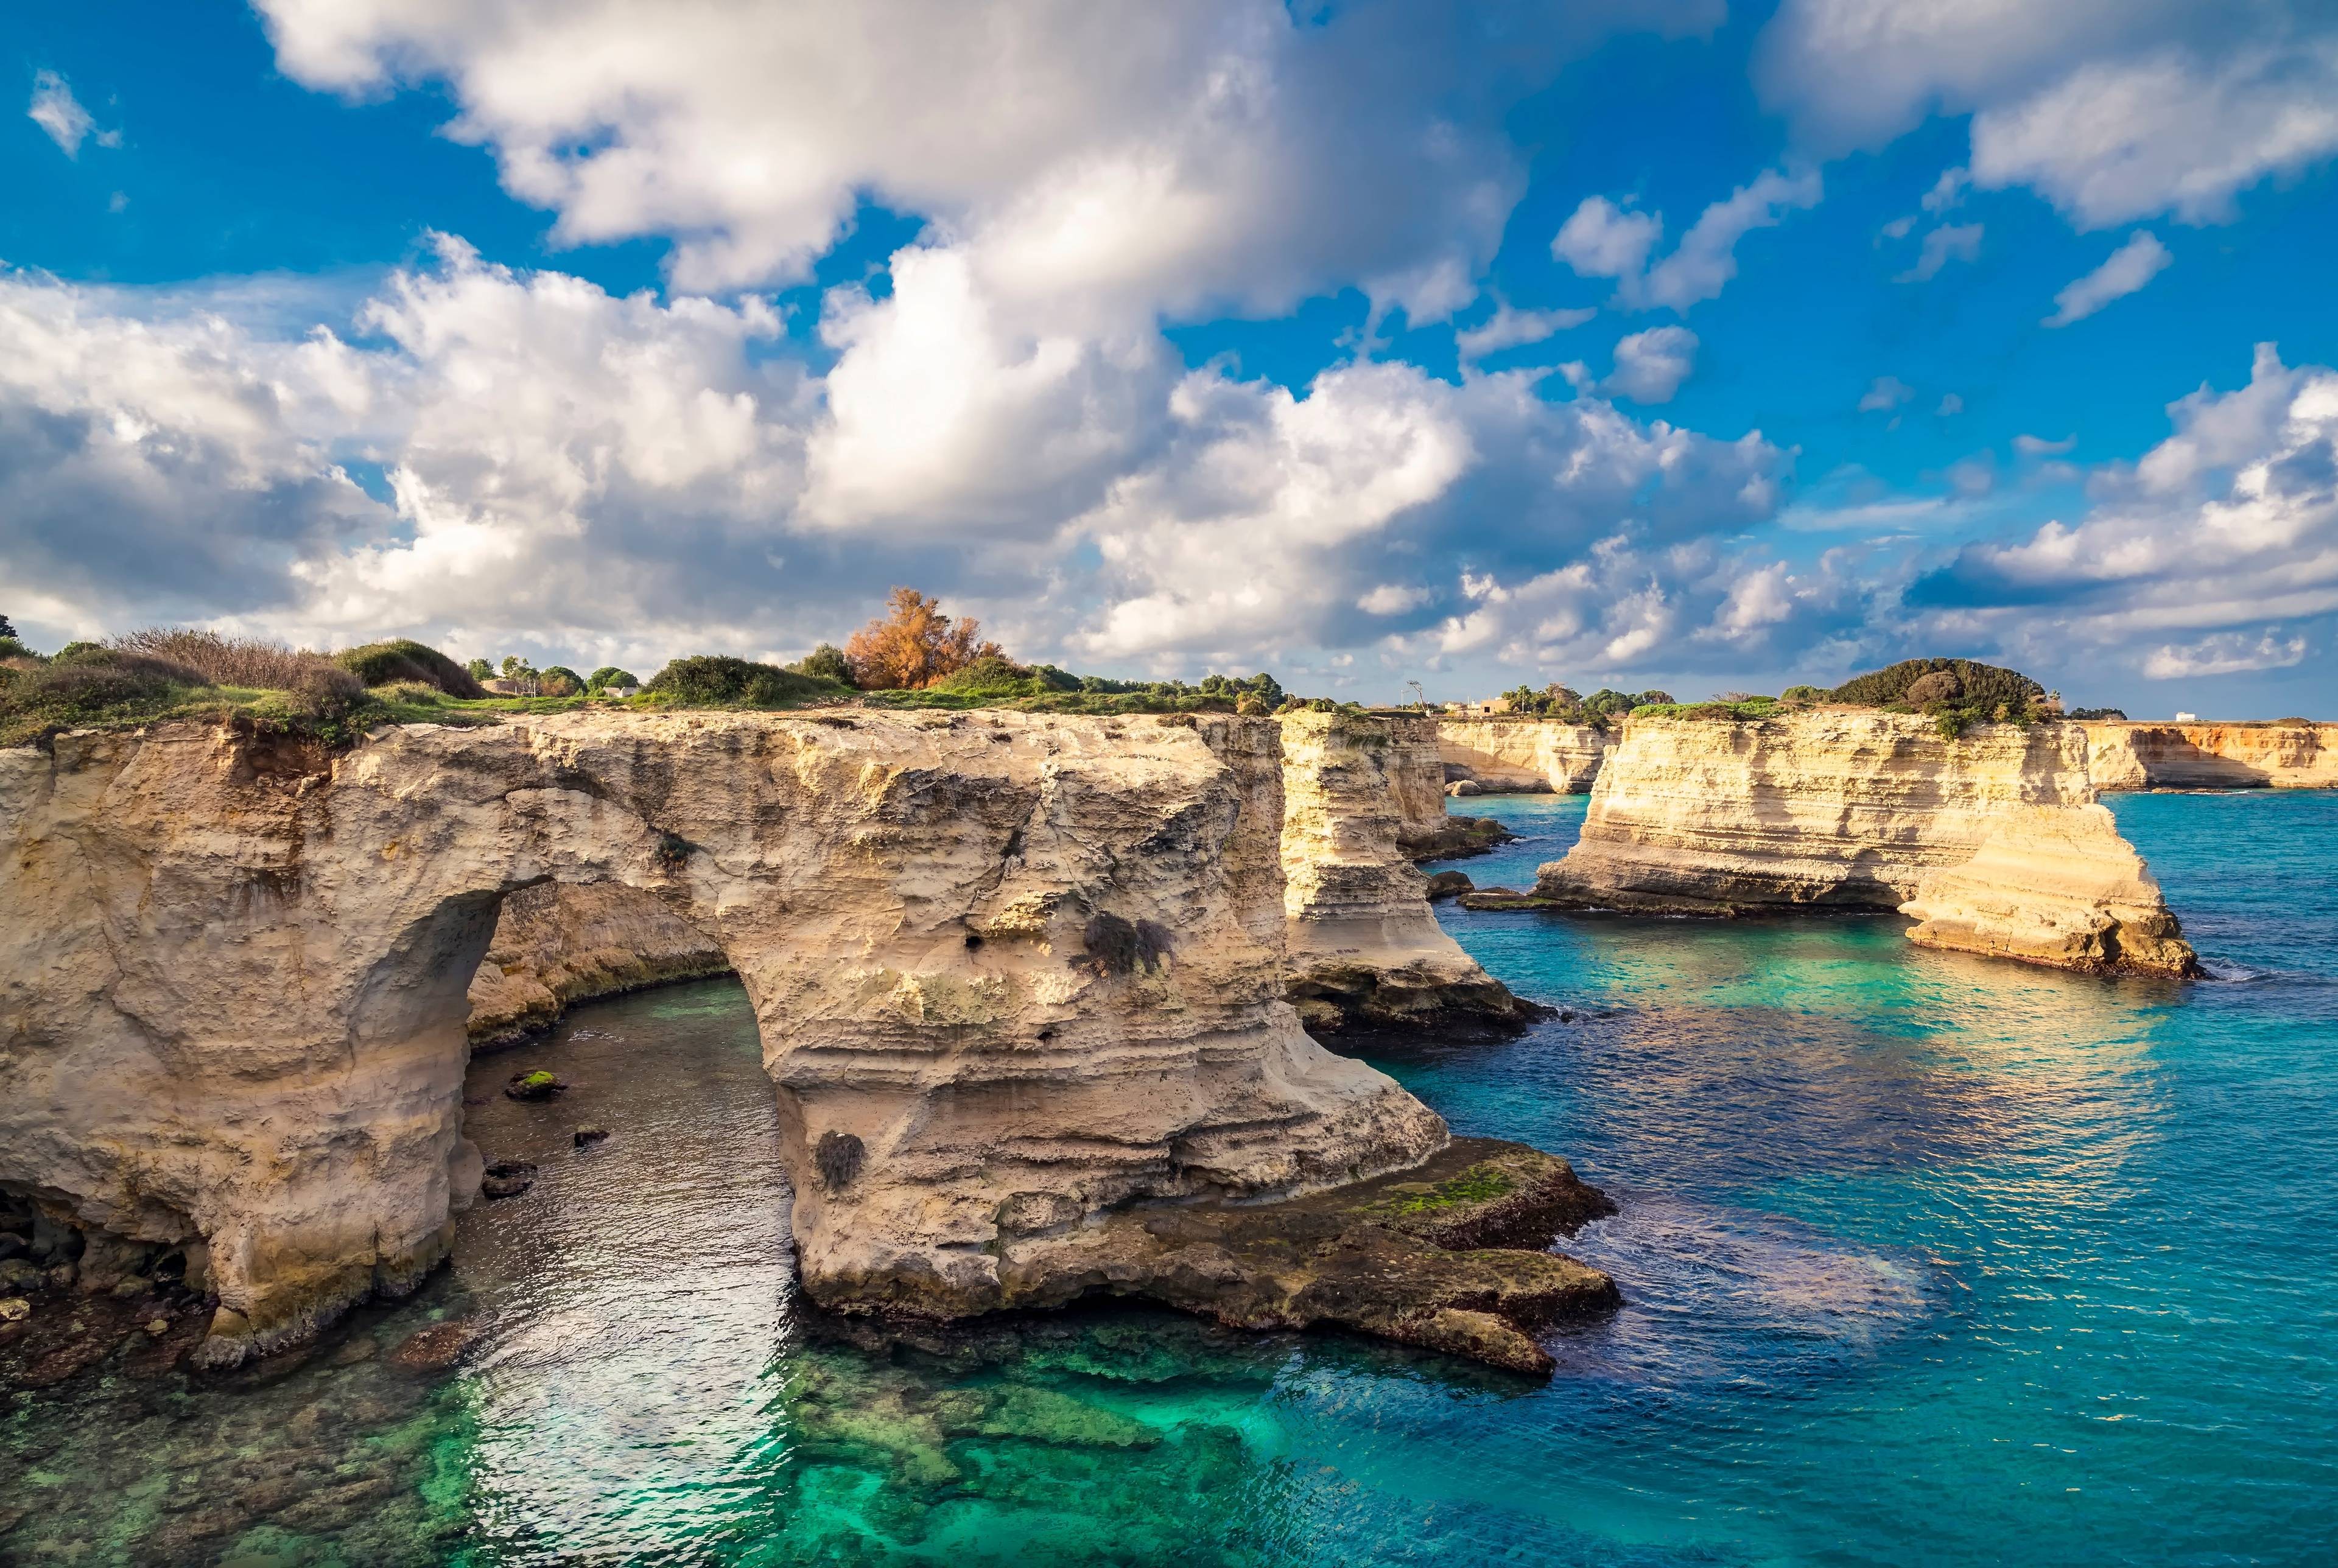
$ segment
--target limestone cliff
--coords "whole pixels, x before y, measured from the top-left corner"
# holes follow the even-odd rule
[[[1950,740],[1920,716],[1823,709],[1749,721],[1645,716],[1631,720],[1595,788],[1579,843],[1564,859],[1542,867],[1535,893],[1553,906],[1675,913],[1733,914],[1786,908],[1899,909],[1919,917],[1915,941],[2079,968],[2190,974],[2194,961],[2146,869],[2093,796],[2083,733],[2076,724],[1980,724]]]
[[[2086,720],[2090,776],[2097,789],[2108,791],[2159,789],[2338,788],[2338,724],[2290,721],[2254,723],[2171,723]]]
[[[547,881],[627,884],[718,943],[753,1001],[781,1109],[804,1287],[823,1305],[952,1313],[1054,1298],[1091,1218],[1152,1200],[1249,1200],[1307,1191],[1415,1165],[1446,1143],[1443,1122],[1383,1075],[1316,1047],[1283,1000],[1282,734],[1272,722],[1213,718],[1083,720],[1033,716],[595,713],[524,719],[486,730],[405,727],[330,759],[224,729],[173,723],[0,753],[0,1184],[92,1230],[136,1242],[203,1250],[221,1305],[204,1357],[217,1364],[300,1338],[356,1298],[408,1288],[447,1245],[450,1210],[476,1190],[479,1157],[461,1135],[467,994],[506,895]]]
[[[1478,720],[1442,720],[1438,722],[1437,743],[1448,779],[1473,782],[1481,792],[1535,792],[1583,793],[1592,789],[1612,740],[1608,731],[1596,726],[1541,719],[1497,717]]]
[[[508,1044],[552,1024],[573,1003],[684,978],[723,973],[731,965],[720,945],[672,911],[652,893],[620,884],[543,883],[506,896],[487,952],[469,986],[467,1034],[475,1048]]]
[[[1465,954],[1439,926],[1427,898],[1427,881],[1400,847],[1407,818],[1400,781],[1409,750],[1417,770],[1426,720],[1304,710],[1280,720],[1285,811],[1280,845],[1288,929],[1289,994],[1311,1031],[1516,1028],[1536,1014]]]
[[[1424,712],[1375,715],[1389,727],[1390,740],[1387,769],[1399,808],[1398,848],[1408,859],[1420,862],[1481,855],[1514,837],[1503,824],[1493,818],[1449,814],[1446,808],[1446,771],[1440,750],[1439,720]]]

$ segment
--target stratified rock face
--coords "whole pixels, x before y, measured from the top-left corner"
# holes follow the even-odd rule
[[[2185,724],[2090,720],[2084,723],[2088,743],[2090,773],[2097,789],[2108,791],[2161,789],[2338,788],[2338,724],[2295,722]]]
[[[2140,856],[2125,841],[2107,807],[2088,806],[2019,806],[2009,808],[1970,861],[1930,875],[1901,910],[1919,922],[1907,935],[1919,945],[1968,951],[2097,973],[2133,972],[2187,976],[2199,972],[2194,955]]]
[[[446,1248],[450,1209],[477,1191],[481,1162],[460,1132],[467,994],[506,894],[545,880],[627,883],[717,941],[750,992],[780,1097],[804,1285],[823,1304],[958,1313],[1004,1305],[1046,1284],[1050,1257],[1090,1216],[1149,1199],[1245,1199],[1306,1191],[1413,1165],[1445,1144],[1443,1122],[1381,1074],[1317,1048],[1282,999],[1280,731],[1242,719],[577,714],[475,730],[394,730],[330,762],[194,724],[58,739],[54,751],[0,751],[0,1182],[113,1235],[161,1242],[204,1237],[221,1308],[204,1355],[218,1363],[296,1339],[365,1293],[408,1288]]]
[[[731,965],[720,944],[678,916],[653,894],[619,883],[545,883],[506,896],[486,957],[470,985],[467,1032],[474,1047],[486,1048],[515,1043],[555,1023],[569,1004],[660,984],[726,972]]]
[[[1436,739],[1449,780],[1469,779],[1483,792],[1537,792],[1585,793],[1593,788],[1612,740],[1608,731],[1598,727],[1538,719],[1439,720]]]
[[[1309,1028],[1320,1034],[1361,1029],[1514,1027],[1531,1020],[1534,1012],[1491,977],[1438,926],[1427,898],[1427,883],[1400,847],[1406,821],[1398,782],[1409,754],[1417,771],[1425,750],[1417,733],[1401,748],[1397,726],[1421,726],[1422,720],[1308,711],[1282,718],[1284,799],[1282,852],[1291,994]]]
[[[1758,720],[1732,721],[1646,716],[1632,720],[1595,789],[1580,841],[1566,858],[1542,867],[1536,894],[1553,906],[1727,915],[1794,907],[1900,909],[1918,916],[1917,941],[2076,967],[2189,974],[2194,961],[2148,873],[2092,794],[2083,734],[2076,724],[1979,724],[1950,740],[1921,716],[1821,710]]]

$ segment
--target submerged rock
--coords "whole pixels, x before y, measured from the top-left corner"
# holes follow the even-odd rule
[[[571,1086],[550,1072],[538,1070],[514,1075],[507,1083],[504,1092],[509,1098],[526,1102],[547,1101],[565,1093]]]
[[[537,1177],[539,1168],[530,1161],[508,1161],[488,1165],[483,1173],[481,1191],[488,1199],[501,1199],[523,1194],[531,1188]]]
[[[437,1323],[416,1332],[399,1344],[387,1357],[391,1364],[408,1370],[436,1371],[453,1365],[481,1332],[480,1324],[467,1318]]]
[[[601,1142],[610,1136],[609,1129],[596,1125],[587,1124],[577,1126],[573,1135],[573,1144],[577,1147],[585,1147]]]

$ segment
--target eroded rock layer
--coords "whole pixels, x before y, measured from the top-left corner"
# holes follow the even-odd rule
[[[2083,733],[2076,724],[1978,724],[1950,739],[1921,716],[1823,710],[1753,721],[1645,716],[1631,720],[1595,788],[1579,843],[1564,859],[1542,867],[1535,894],[1546,906],[1718,915],[1796,908],[1901,909],[1917,916],[1916,941],[2080,968],[2190,974],[2194,960],[2147,870],[2093,796]]]
[[[2291,721],[2255,723],[2168,723],[2088,720],[2084,725],[2088,743],[2090,776],[2097,789],[2108,791],[2161,789],[2338,788],[2338,724]]]
[[[1442,1121],[1380,1073],[1316,1047],[1282,999],[1282,734],[1270,721],[1183,717],[1099,720],[1027,715],[573,714],[475,730],[407,727],[331,760],[192,723],[57,739],[53,751],[0,751],[0,1186],[128,1245],[202,1242],[220,1308],[202,1356],[217,1364],[298,1338],[359,1296],[408,1288],[447,1247],[450,1210],[477,1190],[480,1161],[460,1132],[467,994],[506,894],[544,882],[618,882],[646,892],[719,946],[750,993],[780,1098],[804,1288],[825,1306],[950,1314],[1045,1293],[1052,1265],[1094,1217],[1154,1200],[1252,1200],[1302,1193],[1413,1166],[1446,1143]]]
[[[1426,726],[1429,720],[1306,711],[1281,719],[1285,814],[1280,845],[1288,926],[1289,995],[1311,1031],[1509,1029],[1529,1023],[1537,1013],[1488,975],[1439,926],[1427,898],[1427,881],[1400,848],[1407,818],[1399,785],[1405,756],[1398,726]],[[1415,763],[1424,750],[1414,736]]]
[[[469,986],[467,1033],[474,1047],[487,1048],[514,1043],[554,1024],[567,1007],[579,1002],[678,980],[723,973],[731,966],[721,945],[669,908],[654,894],[620,883],[544,883],[506,896],[487,952]]]
[[[1612,740],[1606,730],[1596,726],[1531,718],[1491,718],[1480,720],[1439,720],[1436,739],[1448,781],[1468,780],[1482,792],[1535,792],[1585,793],[1593,788]]]

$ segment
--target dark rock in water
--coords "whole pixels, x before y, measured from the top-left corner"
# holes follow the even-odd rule
[[[1622,1298],[1610,1277],[1573,1259],[1541,1250],[1558,1235],[1616,1209],[1605,1194],[1578,1180],[1567,1161],[1522,1145],[1485,1139],[1458,1139],[1427,1162],[1410,1171],[1275,1203],[1167,1206],[1124,1210],[1066,1240],[1070,1251],[1032,1277],[1039,1288],[1021,1293],[1012,1261],[1002,1271],[1007,1296],[975,1308],[1054,1307],[1092,1291],[1153,1300],[1234,1328],[1256,1329],[1335,1326],[1546,1377],[1555,1365],[1533,1335],[1558,1320],[1611,1310]],[[890,1281],[889,1298],[820,1301],[832,1311],[880,1313],[897,1319],[958,1317],[973,1304],[919,1294],[917,1281]]]
[[[1527,910],[1559,908],[1561,905],[1533,893],[1502,887],[1497,887],[1462,894],[1458,900],[1463,908],[1482,911]]]
[[[387,1357],[391,1364],[409,1370],[436,1371],[450,1367],[477,1337],[481,1327],[472,1319],[457,1319],[431,1325],[408,1337]]]
[[[1427,895],[1431,903],[1451,898],[1474,890],[1474,884],[1467,874],[1458,871],[1441,871],[1431,875],[1428,879]]]
[[[1563,1023],[1570,1023],[1576,1020],[1577,1016],[1576,1013],[1570,1009],[1562,1009],[1558,1014],[1559,1021]]]
[[[848,1185],[860,1173],[865,1159],[865,1145],[856,1135],[830,1131],[822,1134],[814,1150],[814,1159],[824,1183],[832,1192]]]
[[[514,1075],[507,1084],[505,1093],[508,1097],[524,1102],[548,1101],[566,1092],[570,1085],[547,1071],[538,1070]]]
[[[587,1124],[578,1126],[574,1132],[573,1141],[575,1147],[584,1147],[600,1142],[610,1136],[608,1129],[596,1125]]]
[[[1496,818],[1449,816],[1430,833],[1400,835],[1400,848],[1410,860],[1422,862],[1483,855],[1517,836]]]
[[[532,1161],[508,1161],[487,1166],[483,1175],[481,1191],[488,1199],[499,1199],[519,1195],[527,1191],[536,1179],[538,1169]]]

